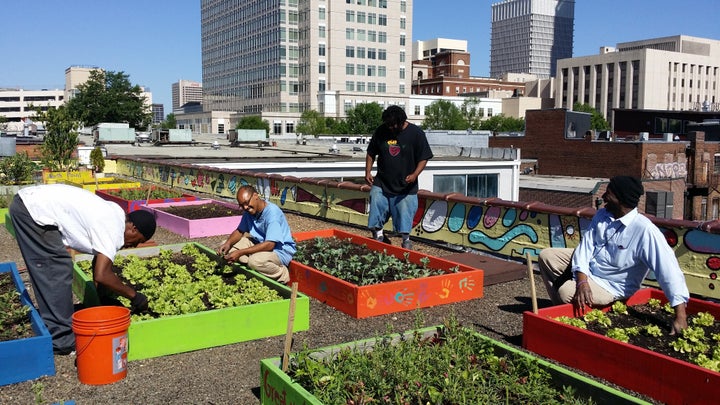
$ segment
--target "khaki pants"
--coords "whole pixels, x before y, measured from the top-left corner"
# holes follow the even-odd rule
[[[238,261],[249,266],[252,269],[268,277],[285,284],[290,281],[288,268],[284,266],[275,252],[259,252],[249,255],[243,255],[239,257]],[[235,250],[244,249],[255,245],[248,237],[244,236],[230,249],[230,253]]]
[[[549,296],[554,305],[566,303],[570,303],[575,294],[576,283],[572,276],[571,269],[571,260],[574,249],[568,248],[546,248],[541,251],[538,258],[539,269]],[[604,306],[609,304],[616,300],[616,298],[590,278],[587,280],[592,292],[594,306]]]

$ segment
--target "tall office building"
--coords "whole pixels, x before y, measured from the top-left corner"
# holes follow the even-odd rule
[[[383,106],[394,104],[406,106],[409,93],[412,43],[412,0],[290,0],[279,2],[275,0],[247,0],[236,2],[220,0],[201,0],[201,16],[204,110],[236,111],[244,115],[258,115],[270,122],[273,133],[295,133],[294,126],[303,111],[313,109],[328,117],[343,118],[348,110],[360,103],[376,101]]]
[[[492,5],[491,47],[490,54],[490,77],[499,78],[505,73],[531,73],[542,79],[555,76],[557,59],[572,58],[574,19],[574,0],[505,0]]]
[[[184,80],[180,80],[177,82],[172,84],[172,110],[176,110],[189,102],[195,102],[202,103],[203,92],[203,88],[202,84],[194,81]]]

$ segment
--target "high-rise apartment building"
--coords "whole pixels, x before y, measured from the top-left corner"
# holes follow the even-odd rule
[[[542,79],[552,77],[555,73],[557,59],[572,58],[575,0],[505,0],[492,5],[492,14],[490,62],[490,77],[499,78],[505,73],[531,73]]]
[[[202,84],[194,81],[184,80],[180,80],[177,82],[172,84],[172,110],[175,110],[190,102],[195,102],[202,103],[203,92],[203,88]]]
[[[302,112],[312,109],[327,117],[344,118],[348,110],[359,104],[376,101],[382,106],[394,104],[405,106],[410,92],[412,39],[412,0],[288,0],[280,2],[272,0],[247,0],[236,2],[217,0],[201,0],[201,16],[204,110],[236,111],[243,115],[258,115],[270,122],[273,133],[295,133],[294,127]]]

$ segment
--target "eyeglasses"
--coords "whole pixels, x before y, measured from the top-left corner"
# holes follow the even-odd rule
[[[252,201],[255,197],[258,194],[254,192],[246,202],[239,202],[239,206],[244,209],[246,209],[251,205]]]

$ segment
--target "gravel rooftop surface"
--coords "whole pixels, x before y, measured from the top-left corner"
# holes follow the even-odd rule
[[[0,404],[20,404],[51,403],[73,400],[79,405],[90,404],[258,404],[260,393],[260,359],[282,356],[285,335],[168,356],[129,362],[127,378],[112,384],[97,386],[85,385],[78,380],[73,356],[55,356],[56,375],[6,386],[0,387]],[[521,346],[522,330],[522,311],[532,310],[529,278],[484,287],[484,298],[419,310],[426,326],[437,325],[453,313],[464,326],[470,326],[489,337],[517,346]],[[418,310],[361,319],[355,319],[310,297],[310,330],[294,333],[292,351],[300,350],[305,345],[316,348],[377,336],[391,328],[395,331],[406,331],[415,328]],[[367,230],[288,213],[288,220],[294,232],[335,228],[368,236]],[[0,231],[0,262],[14,261],[30,290],[25,266],[15,241],[4,227]],[[153,239],[159,245],[195,241],[213,249],[222,243],[224,236],[188,239],[159,227]],[[415,249],[426,254],[440,257],[456,252],[448,249],[415,241]],[[541,278],[536,273],[535,280],[539,308],[550,306]],[[39,388],[41,392],[39,399],[35,393]],[[396,245],[400,238],[393,238]]]

